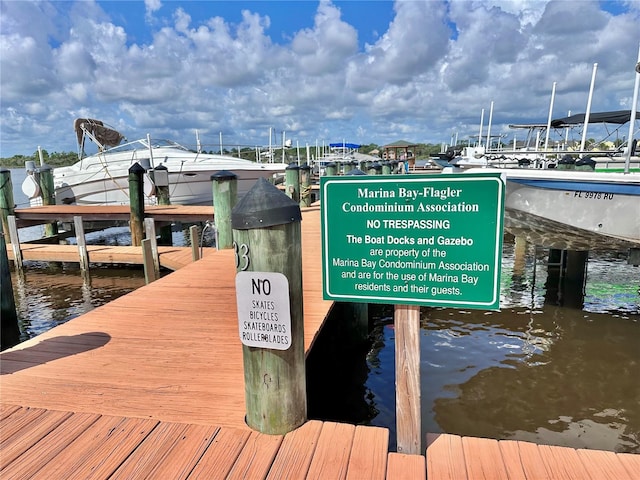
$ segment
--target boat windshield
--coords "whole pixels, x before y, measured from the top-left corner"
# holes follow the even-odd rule
[[[145,138],[122,144],[107,150],[110,153],[117,153],[145,149],[145,150],[149,148],[148,143]],[[186,151],[190,151],[189,149],[173,141],[162,139],[152,139],[151,144],[152,148],[172,148]]]

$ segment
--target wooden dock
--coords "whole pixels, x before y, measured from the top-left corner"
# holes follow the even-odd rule
[[[77,245],[25,243],[19,245],[24,261],[62,262],[77,263],[81,260]],[[88,258],[90,263],[103,264],[144,265],[143,247],[127,246],[87,245]],[[160,266],[172,270],[176,270],[192,262],[193,258],[191,247],[180,247],[158,246],[158,254]],[[7,252],[9,260],[14,260],[15,256],[12,244],[7,244]],[[201,250],[203,256],[210,256],[215,250],[211,248],[205,248]]]
[[[638,479],[640,455],[578,450],[517,442],[455,437],[451,435],[430,436],[426,456],[388,453],[388,429],[311,420],[285,436],[259,434],[248,428],[244,421],[245,410],[242,348],[238,332],[235,285],[235,258],[232,250],[212,250],[200,261],[190,263],[173,273],[0,354],[0,478],[273,478],[369,479],[398,478],[461,479],[500,478],[616,480]],[[320,211],[314,207],[303,210],[302,226],[305,352],[309,353],[334,303],[322,299],[320,245]]]
[[[75,216],[81,216],[84,222],[106,222],[129,221],[131,208],[127,205],[107,206],[49,205],[15,209],[16,224],[19,228],[42,224],[53,221],[73,223]],[[214,206],[197,206],[169,205],[167,206],[145,206],[145,216],[153,219],[158,222],[203,222],[214,220]]]

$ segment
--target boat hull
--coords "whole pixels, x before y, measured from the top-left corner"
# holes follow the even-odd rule
[[[129,204],[129,168],[137,162],[142,165],[148,165],[144,177],[145,203],[152,204],[156,203],[154,186],[150,176],[148,153],[146,158],[119,158],[114,155],[90,157],[72,166],[53,169],[56,203],[61,204],[96,205],[118,205]],[[222,171],[227,171],[236,175],[238,198],[243,197],[260,178],[269,180],[284,174],[285,164],[259,163],[225,157],[217,157],[201,155],[195,159],[184,156],[184,152],[156,151],[153,157],[162,159],[162,164],[168,172],[170,202],[174,204],[193,205],[212,205],[213,199],[211,176]]]
[[[502,170],[506,180],[505,209],[505,228],[512,233],[525,238],[532,243],[548,248],[557,248],[571,250],[602,250],[640,248],[640,176],[608,173],[543,170]]]

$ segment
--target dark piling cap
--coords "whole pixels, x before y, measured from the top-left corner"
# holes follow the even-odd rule
[[[366,175],[366,173],[356,167],[345,174],[346,175]]]
[[[145,171],[145,169],[137,162],[131,166],[128,171],[130,173],[128,174],[133,174],[144,173]]]
[[[291,162],[293,163],[288,164],[286,168],[285,166],[285,170],[299,170],[299,168],[300,168],[296,162]]]
[[[232,228],[238,230],[246,230],[258,228],[263,228],[291,223],[302,220],[301,211],[299,205],[273,185],[262,177],[254,185],[233,208],[231,216]]]
[[[232,180],[237,178],[236,174],[230,171],[225,170],[221,170],[211,175],[210,180],[215,181],[222,182],[220,181]]]

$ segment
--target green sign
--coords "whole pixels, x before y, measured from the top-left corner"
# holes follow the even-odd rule
[[[323,297],[330,300],[375,303],[412,304],[464,308],[498,309],[503,228],[505,183],[498,172],[477,174],[455,174],[321,177]]]

